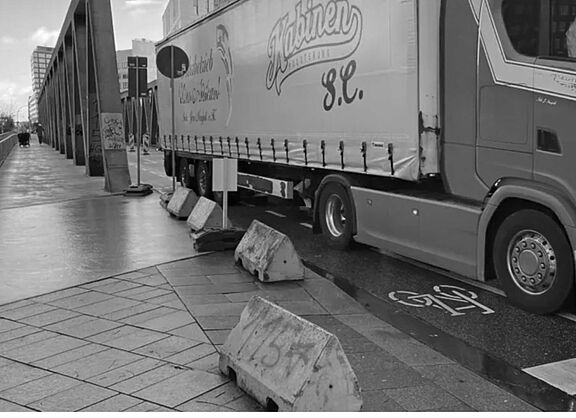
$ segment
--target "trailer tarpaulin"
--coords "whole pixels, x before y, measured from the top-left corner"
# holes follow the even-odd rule
[[[176,101],[176,146],[180,150],[246,159],[402,178],[416,181],[420,176],[421,153],[419,127],[417,0],[247,0],[238,2],[222,12],[208,17],[158,44],[158,49],[170,44],[182,47],[190,56],[190,67],[186,75],[175,81]],[[161,110],[161,133],[167,137],[171,134],[170,105],[170,81],[159,74],[159,103]]]

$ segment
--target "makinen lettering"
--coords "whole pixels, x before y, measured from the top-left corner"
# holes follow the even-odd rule
[[[350,4],[349,0],[331,0],[323,4],[314,4],[313,0],[303,0],[296,4],[294,14],[288,13],[278,20],[271,33],[268,43],[268,55],[270,59],[266,83],[269,90],[275,87],[277,94],[281,95],[281,87],[288,77],[305,68],[322,63],[342,60],[351,56],[357,49],[361,41],[363,25],[363,17],[359,8]]]

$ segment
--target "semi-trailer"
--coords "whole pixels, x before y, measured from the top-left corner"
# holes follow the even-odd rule
[[[175,115],[173,136],[171,112],[161,112],[160,123],[167,175],[175,171],[183,184],[204,196],[210,196],[213,158],[239,159],[239,186],[286,199],[299,199],[313,208],[315,232],[323,232],[329,245],[343,250],[353,241],[381,248],[481,281],[496,277],[513,303],[531,312],[551,313],[573,304],[576,254],[576,60],[576,0],[236,0],[160,41],[157,50],[173,44],[186,51],[191,61],[183,77],[174,80]],[[171,109],[170,80],[159,74],[158,99],[159,109]]]

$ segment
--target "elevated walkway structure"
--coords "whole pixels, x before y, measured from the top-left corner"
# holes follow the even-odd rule
[[[124,133],[122,108],[117,70],[114,35],[110,0],[72,0],[50,63],[39,98],[39,118],[45,129],[48,143],[78,166],[85,166],[87,176],[105,176],[105,190],[111,192],[120,192],[128,188],[131,182],[128,166]]]

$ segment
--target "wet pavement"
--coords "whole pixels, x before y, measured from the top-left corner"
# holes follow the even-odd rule
[[[47,146],[32,142],[32,148],[17,148],[0,169],[0,304],[119,274],[190,256],[196,254],[186,232],[176,226],[167,214],[160,210],[157,198],[153,196],[144,199],[110,195],[103,190],[104,178],[89,178],[84,175],[84,168],[74,166],[72,162]]]
[[[40,146],[36,135],[32,135],[30,148],[21,148],[16,146],[12,154],[0,168],[0,210],[56,202],[60,203],[67,200],[82,199],[93,197],[110,196],[105,192],[103,178],[90,178],[85,176],[85,168],[75,166],[73,162],[47,145]]]

